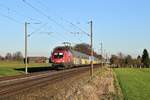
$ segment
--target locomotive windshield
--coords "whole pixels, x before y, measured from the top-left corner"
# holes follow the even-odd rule
[[[54,53],[54,58],[57,59],[63,58],[63,53]]]

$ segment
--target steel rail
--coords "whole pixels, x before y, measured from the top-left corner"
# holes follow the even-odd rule
[[[19,93],[26,91],[32,88],[38,87],[42,87],[47,85],[49,84],[53,84],[59,81],[65,80],[65,79],[73,77],[73,76],[79,74],[77,73],[82,73],[86,71],[89,71],[89,67],[78,67],[80,68],[75,68],[67,70],[63,70],[56,72],[48,73],[48,72],[32,76],[25,77],[9,80],[4,80],[0,82],[0,99],[3,98],[11,96],[16,95]]]

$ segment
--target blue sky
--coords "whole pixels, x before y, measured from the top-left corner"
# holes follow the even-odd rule
[[[63,42],[67,41],[72,43],[72,45],[83,42],[89,43],[89,37],[84,34],[72,34],[69,32],[78,32],[83,33],[69,23],[73,23],[84,30],[84,31],[89,32],[89,26],[88,21],[93,20],[94,45],[94,48],[97,52],[100,48],[100,43],[103,42],[105,51],[111,54],[117,54],[118,52],[122,52],[125,54],[129,54],[135,57],[140,54],[140,56],[144,48],[150,49],[149,42],[150,44],[150,12],[149,14],[150,8],[150,0],[24,0],[29,4],[30,4],[37,9],[41,11],[39,13],[34,9],[25,3],[21,0],[1,0],[0,3],[0,54],[4,56],[6,52],[10,52],[21,51],[24,53],[24,22],[26,21],[32,23],[28,25],[28,34],[33,32],[41,26],[40,30],[35,32],[29,39],[29,46],[28,50],[30,56],[49,56],[52,50],[55,46],[62,45],[62,41]],[[49,19],[45,16],[47,16],[54,20]],[[38,22],[42,24],[33,24]],[[48,32],[49,34],[44,34]]]

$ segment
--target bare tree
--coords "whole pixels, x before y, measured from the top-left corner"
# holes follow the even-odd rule
[[[124,62],[125,66],[130,67],[128,66],[133,67],[132,65],[133,65],[132,57],[129,55],[128,55],[123,59],[125,59]]]
[[[4,60],[4,57],[0,55],[0,60]]]
[[[23,60],[23,56],[21,52],[19,51],[13,54],[13,60]]]
[[[12,54],[8,52],[5,57],[5,60],[12,60]]]
[[[123,53],[119,52],[118,54],[119,62],[119,66],[121,67],[125,67],[125,57]]]
[[[119,57],[115,55],[112,55],[110,59],[110,62],[113,67],[120,67],[119,62]]]
[[[80,43],[82,44],[76,44],[74,47],[75,50],[86,54],[89,55],[91,55],[91,46],[90,45],[85,43]],[[93,55],[96,57],[98,57],[98,55],[93,49]],[[99,57],[100,57],[100,56],[99,55]]]

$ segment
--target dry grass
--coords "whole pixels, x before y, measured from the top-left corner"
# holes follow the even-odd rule
[[[46,86],[35,90],[35,89],[15,96],[13,100],[114,100],[116,97],[116,91],[114,85],[114,80],[112,70],[111,70],[107,68],[102,68],[98,70],[97,70],[94,76],[89,78],[89,73],[87,72],[77,75],[76,75],[70,79],[66,79],[61,81],[57,83],[53,84],[50,84]],[[10,99],[12,100],[12,98]]]

